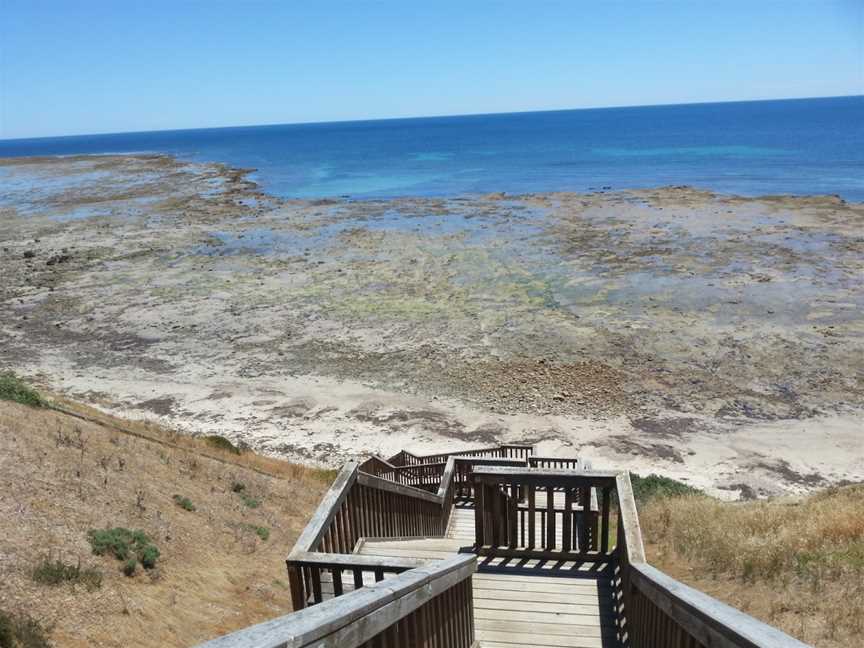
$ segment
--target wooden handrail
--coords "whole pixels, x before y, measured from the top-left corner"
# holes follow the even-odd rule
[[[296,551],[305,552],[314,551],[317,547],[351,488],[358,478],[358,465],[354,462],[348,462],[337,475],[335,480],[322,499],[309,522],[303,530],[295,543],[292,553]]]
[[[620,545],[619,558],[623,558],[626,564],[647,562],[644,547],[635,499],[629,473],[625,471],[616,477],[616,485],[619,507],[619,527],[623,534],[624,542]]]
[[[360,472],[356,481],[362,485],[372,487],[381,490],[395,493],[440,504],[441,500],[438,496],[427,491],[395,482],[386,479]]]
[[[538,484],[553,486],[559,486],[566,482],[571,483],[576,486],[595,486],[599,485],[614,486],[619,473],[612,471],[586,470],[582,471],[538,468],[517,468],[493,466],[475,469],[474,473],[477,479],[488,481],[493,481],[499,478],[523,477],[531,480]]]
[[[429,564],[428,560],[424,559],[388,557],[384,558],[359,554],[350,554],[315,552],[298,552],[292,554],[292,560],[298,563],[340,565],[347,569],[357,566],[382,567],[389,567],[406,570]]]
[[[619,505],[618,510],[617,576],[616,580],[619,632],[619,638],[624,646],[635,648],[642,646],[669,646],[685,644],[699,648],[807,648],[807,644],[802,643],[779,630],[727,605],[674,579],[647,563],[635,499],[628,472],[617,475],[616,484]]]
[[[647,563],[633,563],[630,582],[670,619],[703,646],[726,648],[807,648],[807,645],[791,637],[787,634],[674,579]]]
[[[591,461],[580,457],[554,457],[532,455],[527,458],[529,467],[548,468],[556,467],[571,470],[587,470],[591,469]]]
[[[505,458],[520,458],[527,459],[534,451],[534,446],[515,444],[503,444],[498,446],[492,446],[427,455],[416,455],[408,451],[403,450],[389,458],[389,463],[397,466],[402,465],[407,466],[441,462],[446,461],[448,457],[456,455],[465,457],[488,455]]]
[[[407,571],[395,577],[324,602],[318,606],[306,609],[244,629],[202,644],[197,648],[298,648],[325,647],[356,648],[374,639],[381,640],[383,645],[434,645],[449,648],[470,648],[474,642],[473,623],[471,616],[471,577],[476,568],[476,557],[468,555],[462,555]],[[436,602],[434,613],[430,605]]]
[[[452,490],[455,477],[456,461],[452,456],[447,460],[437,494],[443,500],[448,499],[448,495]]]
[[[359,465],[359,469],[365,473],[380,476],[390,474],[396,475],[398,472],[400,467],[395,466],[387,460],[377,455],[372,455],[366,459],[363,463]]]

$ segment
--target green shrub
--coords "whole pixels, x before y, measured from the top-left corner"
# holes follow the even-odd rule
[[[240,496],[244,504],[248,507],[254,509],[259,507],[261,502],[257,499],[244,493],[241,493]]]
[[[12,372],[0,373],[0,399],[13,401],[25,405],[36,407],[40,407],[46,404],[45,400],[40,396],[38,392],[28,386]]]
[[[173,501],[179,506],[185,510],[192,512],[196,511],[196,508],[189,498],[182,496],[176,493],[173,497]]]
[[[39,583],[54,586],[65,583],[80,584],[84,585],[89,592],[102,587],[102,575],[100,571],[94,568],[81,568],[80,560],[76,565],[64,563],[60,558],[54,559],[49,556],[39,563],[32,573],[33,580]]]
[[[134,557],[129,557],[124,563],[122,567],[122,571],[126,576],[130,577],[134,575],[136,571],[137,567],[137,559]]]
[[[248,523],[241,523],[237,525],[243,529],[250,532],[254,533],[263,541],[267,541],[270,536],[270,530],[266,527]]]
[[[242,450],[225,437],[218,435],[209,435],[204,437],[207,442],[212,446],[238,455],[242,453]]]
[[[652,499],[704,494],[702,491],[677,480],[659,475],[653,474],[644,477],[632,472],[630,476],[636,502],[646,502]]]
[[[139,556],[142,566],[146,569],[150,569],[154,568],[160,555],[158,548],[155,545],[149,544],[140,552]]]
[[[151,542],[150,538],[140,530],[133,531],[122,527],[116,527],[108,529],[98,530],[91,529],[88,533],[88,538],[94,554],[99,555],[109,554],[124,562],[123,571],[126,575],[134,574],[137,560],[147,569],[153,568],[160,554],[158,549]]]
[[[38,621],[25,614],[16,616],[0,610],[0,648],[51,648],[51,644],[46,636],[50,633],[50,628],[43,627]]]

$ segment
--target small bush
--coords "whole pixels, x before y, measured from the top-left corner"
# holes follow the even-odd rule
[[[65,563],[60,558],[54,559],[49,556],[39,563],[32,573],[33,580],[42,584],[56,586],[64,583],[81,584],[90,592],[102,586],[102,575],[100,571],[94,568],[82,568],[80,562],[74,565]]]
[[[130,577],[134,575],[136,571],[137,567],[137,559],[134,557],[129,557],[124,563],[122,567],[122,571],[126,576]]]
[[[134,574],[137,560],[147,569],[153,568],[160,554],[158,549],[151,542],[148,536],[139,530],[133,531],[120,527],[98,530],[91,529],[87,534],[94,554],[99,555],[109,554],[124,562],[123,571],[126,575]]]
[[[158,548],[154,545],[150,544],[143,549],[139,555],[142,566],[146,569],[150,569],[154,568],[160,555]]]
[[[187,511],[193,512],[196,511],[196,508],[189,498],[182,496],[176,493],[173,497],[173,501],[180,507]]]
[[[270,533],[269,529],[267,527],[259,526],[252,525],[252,529],[258,536],[262,541],[266,541],[269,539]]]
[[[219,449],[239,455],[242,453],[242,450],[226,438],[220,435],[209,435],[204,437],[207,442],[212,446]]]
[[[10,614],[0,610],[0,648],[51,648],[52,644],[48,640],[47,636],[50,630],[28,615],[24,614],[18,616]]]
[[[261,501],[247,494],[245,484],[241,482],[233,482],[231,488],[232,492],[238,494],[246,506],[250,508],[259,508]]]
[[[646,502],[656,498],[679,497],[689,495],[702,495],[702,491],[687,484],[671,478],[653,474],[643,477],[635,473],[630,473],[631,481],[636,502]]]
[[[259,507],[261,502],[257,499],[244,493],[241,493],[240,496],[244,504],[248,507],[254,509]]]
[[[0,373],[0,399],[13,401],[25,405],[36,407],[40,407],[46,404],[45,400],[40,396],[38,392],[28,386],[12,372]]]

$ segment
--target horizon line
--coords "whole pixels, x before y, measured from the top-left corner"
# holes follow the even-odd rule
[[[392,117],[379,117],[360,119],[317,120],[293,122],[256,123],[183,128],[170,128],[147,130],[113,131],[105,132],[31,136],[7,138],[0,138],[0,143],[50,139],[86,137],[98,137],[114,135],[130,135],[213,130],[226,130],[248,128],[267,128],[285,126],[297,126],[314,125],[416,120],[443,118],[474,117],[582,111],[661,107],[709,105],[739,103],[756,103],[774,101],[798,101],[818,99],[835,99],[864,97],[864,94],[799,97],[784,97],[753,99],[735,99],[715,101],[701,101],[674,103],[637,104],[527,110],[447,114],[438,114]]]

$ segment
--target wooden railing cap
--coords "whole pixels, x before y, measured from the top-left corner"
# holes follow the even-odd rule
[[[525,459],[496,457],[478,457],[455,454],[450,456],[456,461],[469,462],[477,464],[486,464],[511,466],[525,466],[526,464]]]
[[[351,486],[358,477],[358,464],[354,462],[347,462],[335,479],[333,483],[324,496],[309,522],[304,528],[297,540],[292,551],[312,551],[327,529],[327,525],[337,513],[339,506],[345,498]]]
[[[345,570],[353,567],[368,568],[383,568],[412,569],[428,565],[433,560],[427,559],[372,556],[361,554],[352,554],[293,551],[287,559],[293,563],[303,565],[342,566]]]
[[[360,472],[357,478],[358,482],[362,485],[392,492],[436,503],[440,503],[440,498],[436,495],[420,489],[395,482],[376,476]]]
[[[417,568],[305,609],[232,633],[202,644],[197,648],[302,648],[326,639],[346,627],[359,622],[352,646],[360,645],[368,639],[374,624],[364,622],[390,603],[422,588],[423,592],[414,605],[399,606],[398,610],[389,610],[387,622],[395,623],[441,592],[471,576],[476,569],[476,557],[472,555],[460,555]]]
[[[486,476],[516,478],[520,477],[531,478],[539,477],[553,479],[570,479],[605,481],[615,480],[620,473],[613,471],[585,470],[574,470],[554,468],[528,467],[482,466],[474,469],[474,476],[479,477]]]

